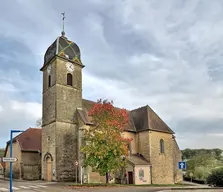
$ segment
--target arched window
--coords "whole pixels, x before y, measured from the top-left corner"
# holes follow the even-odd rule
[[[52,86],[51,85],[51,76],[49,74],[48,79],[48,87]]]
[[[160,153],[164,153],[164,140],[162,139],[160,139]]]
[[[67,85],[68,85],[72,86],[73,82],[72,74],[68,73],[67,76]]]

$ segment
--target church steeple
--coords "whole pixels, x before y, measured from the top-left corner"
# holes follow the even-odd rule
[[[75,180],[75,171],[73,163],[78,157],[78,121],[76,113],[77,108],[82,108],[82,68],[85,66],[82,64],[80,50],[76,43],[69,40],[65,37],[64,24],[65,13],[62,13],[63,17],[63,25],[62,36],[57,37],[55,41],[48,48],[44,56],[44,63],[41,69],[43,73],[42,112],[42,179],[50,181],[56,181]]]

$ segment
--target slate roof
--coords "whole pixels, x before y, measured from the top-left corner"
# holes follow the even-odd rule
[[[74,62],[84,67],[81,60],[81,55],[80,50],[77,44],[69,40],[64,36],[59,36],[48,48],[44,56],[44,62],[43,67],[39,70],[41,70],[56,56],[62,57],[63,58],[71,62]]]
[[[40,128],[29,128],[23,132],[15,137],[13,138],[13,142],[15,142],[17,141],[20,147],[21,151],[37,152],[41,152],[42,148],[41,144],[42,140],[42,129]],[[7,144],[6,148],[10,145],[10,141],[8,141]],[[5,156],[6,154],[6,150],[5,151]]]
[[[135,132],[139,132],[149,130],[173,134],[175,134],[163,120],[147,105],[133,110],[127,110],[128,114],[129,120],[128,124],[125,129],[126,131]],[[80,116],[85,124],[92,124],[90,117],[88,116],[88,112],[90,109],[96,102],[90,101],[91,100],[82,99],[82,109],[78,109],[78,112]],[[115,108],[118,109],[120,108]]]

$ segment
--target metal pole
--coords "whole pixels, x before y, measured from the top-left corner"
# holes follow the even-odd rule
[[[12,192],[12,162],[10,162],[10,192]],[[12,157],[12,131],[11,129],[10,136],[10,157]]]
[[[12,138],[14,131],[15,133],[18,132],[23,132],[25,131],[17,130],[11,130],[10,133],[10,158],[12,158],[12,142],[13,138]],[[10,192],[13,192],[12,187],[12,162],[10,162]]]
[[[76,185],[77,183],[77,165],[76,167]]]
[[[81,167],[81,186],[82,184],[82,165]]]

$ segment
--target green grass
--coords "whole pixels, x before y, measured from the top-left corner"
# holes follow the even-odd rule
[[[72,187],[132,187],[130,186],[139,187],[183,187],[190,186],[192,185],[184,184],[159,184],[161,185],[157,184],[148,184],[142,185],[126,184],[114,184],[98,183],[85,183],[81,185],[80,183],[76,184],[77,183],[66,183],[67,186]]]

